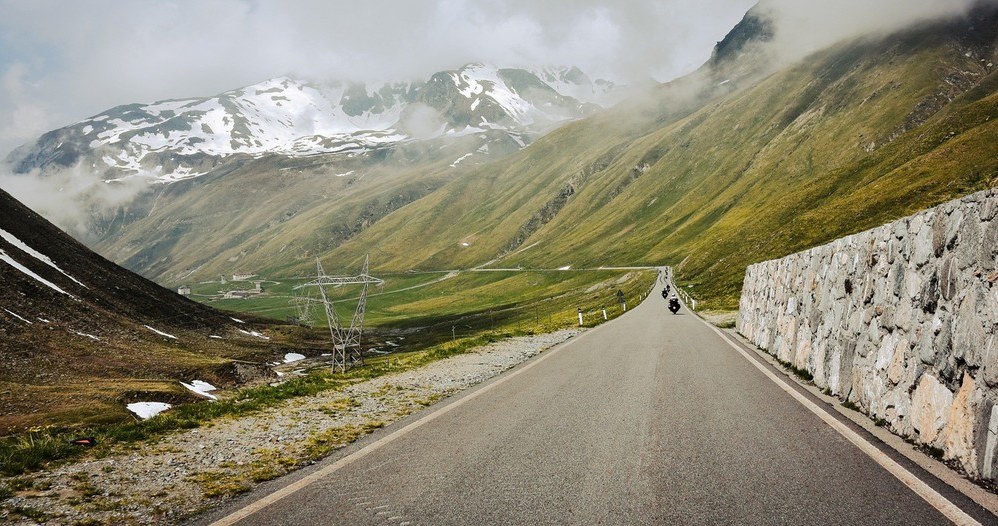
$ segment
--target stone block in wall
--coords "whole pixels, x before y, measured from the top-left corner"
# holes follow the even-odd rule
[[[912,420],[914,428],[918,435],[919,441],[933,446],[947,422],[947,417],[953,402],[953,393],[941,383],[931,374],[923,374],[920,379],[912,395]]]

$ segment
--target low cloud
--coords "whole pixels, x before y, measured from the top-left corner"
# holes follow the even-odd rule
[[[12,173],[8,170],[0,171],[0,186],[18,200],[76,238],[83,240],[95,240],[100,234],[94,228],[106,228],[141,195],[153,189],[149,178],[139,175],[108,183],[103,181],[98,175],[79,164],[70,168],[47,171],[43,174],[37,171],[21,174]]]
[[[450,0],[355,2],[319,0],[260,1],[256,0],[207,0],[192,2],[93,0],[78,2],[0,0],[0,159],[16,146],[34,140],[42,133],[125,103],[210,95],[285,74],[312,80],[408,80],[471,62],[489,62],[505,66],[577,65],[592,76],[636,84],[651,78],[663,82],[692,71],[708,58],[714,45],[737,23],[756,0],[548,0]],[[922,21],[965,13],[980,0],[840,0],[833,2],[805,2],[797,0],[760,0],[760,8],[771,16],[777,26],[773,46],[785,60],[794,60],[841,40],[862,35],[894,31]],[[147,177],[138,176],[110,185],[97,176],[78,166],[52,174],[0,174],[0,186],[81,238],[94,235],[91,226],[102,222],[151,188]],[[405,118],[414,133],[432,134],[441,117],[428,108],[414,108]]]
[[[802,2],[798,0],[760,0],[759,8],[775,22],[775,35],[772,43],[779,56],[786,60],[795,60],[843,40],[864,36],[887,34],[927,21],[967,14],[974,6],[986,3],[979,0],[838,0],[834,2]]]
[[[408,106],[405,111],[401,116],[400,123],[402,129],[411,136],[420,139],[424,139],[438,136],[445,128],[447,122],[444,116],[435,109],[427,105],[420,103],[416,103]]]
[[[0,124],[0,156],[44,131],[80,120],[116,105],[215,94],[289,73],[308,80],[412,80],[471,62],[489,62],[504,66],[577,65],[591,75],[621,82],[653,77],[664,81],[692,70],[708,58],[712,46],[736,23],[755,0],[548,0],[448,0],[359,2],[339,0],[290,0],[278,2],[250,0],[201,0],[194,2],[91,0],[77,2],[0,0],[0,78],[12,80],[0,85]]]

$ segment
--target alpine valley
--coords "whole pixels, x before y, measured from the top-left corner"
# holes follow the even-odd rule
[[[559,125],[590,115],[620,96],[622,91],[609,81],[591,80],[577,68],[549,68],[533,71],[469,64],[458,70],[437,73],[424,82],[366,84],[350,83],[310,84],[283,77],[212,97],[120,106],[70,126],[47,133],[33,143],[17,149],[7,158],[15,172],[51,181],[70,173],[76,185],[85,187],[73,197],[85,208],[85,218],[60,225],[124,266],[164,283],[227,273],[231,268],[258,269],[308,260],[342,244],[382,218],[430,194],[461,174],[516,152]],[[109,206],[100,195],[116,188],[128,188],[124,205]],[[274,255],[252,248],[279,237],[286,240]]]
[[[84,229],[74,232],[101,254],[151,279],[173,286],[238,271],[284,276],[307,275],[317,257],[338,269],[356,269],[368,254],[376,271],[435,270],[489,267],[538,269],[673,264],[681,282],[712,307],[733,307],[746,265],[800,250],[998,183],[998,120],[998,41],[998,10],[988,1],[964,16],[929,22],[892,34],[853,39],[786,64],[770,53],[771,25],[762,9],[754,7],[715,49],[712,58],[692,75],[638,93],[588,78],[578,69],[516,70],[474,64],[437,74],[424,83],[311,85],[284,77],[210,98],[122,106],[48,134],[12,153],[8,160],[22,177],[47,178],[64,169],[114,185],[140,177],[149,180],[126,205],[107,207],[93,199]]]

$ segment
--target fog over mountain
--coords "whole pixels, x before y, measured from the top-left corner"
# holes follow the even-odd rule
[[[215,0],[178,2],[93,0],[78,2],[0,0],[0,134],[0,156],[46,131],[69,124],[119,104],[208,95],[284,75],[315,81],[338,80],[387,81],[410,80],[477,61],[512,67],[575,65],[593,76],[623,81],[653,77],[663,81],[694,69],[709,56],[711,46],[726,33],[752,4],[753,0],[629,0],[623,3],[598,0],[542,2],[449,0],[356,2],[307,0],[286,1]]]
[[[789,0],[760,0],[758,5],[772,20],[776,29],[772,43],[785,60],[796,60],[807,54],[844,39],[868,35],[889,33],[925,21],[962,14],[977,4],[995,4],[995,0],[840,0],[833,2]]]
[[[669,80],[694,70],[708,58],[713,47],[755,3],[751,0],[631,0],[619,3],[602,0],[535,2],[525,0],[473,1],[468,0],[398,1],[354,3],[301,0],[282,3],[240,0],[169,3],[146,1],[123,3],[106,0],[66,3],[0,1],[0,129],[0,159],[17,146],[36,140],[44,132],[76,122],[120,104],[210,95],[287,74],[309,81],[350,80],[379,81],[410,80],[472,62],[488,62],[503,66],[575,65],[593,77],[628,83]],[[788,0],[760,0],[757,9],[773,21],[773,55],[789,62],[841,39],[890,31],[931,19],[963,13],[982,0],[845,0],[835,3]],[[96,192],[100,202],[124,202],[136,189],[92,188],[94,177],[50,176],[49,183],[62,181],[57,188],[38,189],[36,182],[5,176],[6,168],[0,166],[0,185],[20,198],[37,201],[52,196],[51,210],[60,208],[68,196]],[[72,216],[59,223],[69,225]]]
[[[395,0],[372,3],[307,0],[276,2],[248,0],[219,0],[176,2],[94,0],[74,2],[0,0],[0,155],[44,132],[120,104],[215,93],[285,74],[312,80],[408,80],[477,60],[510,66],[577,65],[592,75],[624,81],[651,77],[663,82],[693,70],[709,56],[710,49],[755,2],[751,0],[629,0],[623,3],[600,0],[534,2],[526,0],[436,0],[421,2]],[[893,29],[916,21],[966,10],[975,0],[846,0],[839,2],[763,0],[779,22],[779,45],[792,57],[841,38],[865,32]]]

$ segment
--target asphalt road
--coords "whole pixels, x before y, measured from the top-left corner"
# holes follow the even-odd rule
[[[241,525],[358,525],[715,524],[950,524],[943,515],[770,380],[712,330],[684,309],[676,316],[667,313],[665,301],[657,293],[630,312],[443,406],[416,417],[431,420],[396,437],[397,424],[366,440],[369,450],[338,469],[236,522]],[[253,495],[202,520],[204,524],[237,511],[259,495]],[[982,523],[994,523],[994,516],[975,508],[969,512]]]

